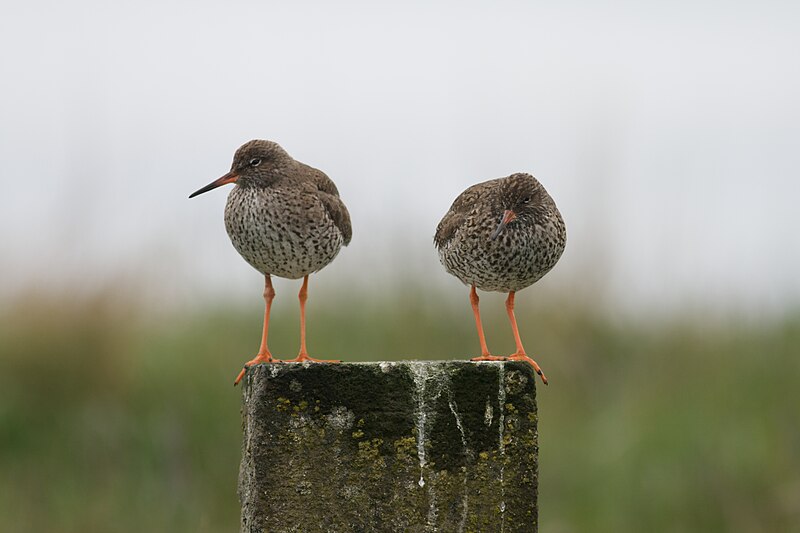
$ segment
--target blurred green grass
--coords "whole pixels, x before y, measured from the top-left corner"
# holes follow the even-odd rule
[[[585,309],[554,306],[519,297],[518,316],[525,345],[544,368],[552,385],[539,388],[541,530],[550,533],[581,531],[688,531],[765,532],[800,531],[800,316],[756,324],[734,319],[709,322],[697,317],[654,323],[611,320]],[[96,297],[25,297],[4,310],[0,330],[0,512],[4,532],[237,531],[238,527],[237,473],[240,454],[240,390],[230,386],[242,363],[253,355],[259,342],[261,309],[222,304],[185,315],[127,307],[120,298]],[[309,301],[309,348],[312,355],[355,361],[415,358],[461,358],[476,354],[477,341],[467,299],[441,300],[409,293],[351,300],[343,313],[327,298]],[[271,348],[278,357],[294,356],[297,349],[297,299],[281,295],[272,313]],[[514,347],[499,294],[481,299],[489,346],[496,353],[509,353]]]

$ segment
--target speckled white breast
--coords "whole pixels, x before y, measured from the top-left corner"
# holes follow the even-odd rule
[[[446,270],[468,285],[475,285],[479,290],[505,292],[521,290],[536,282],[554,267],[563,252],[565,245],[564,239],[557,236],[563,231],[563,223],[560,219],[549,222],[546,226],[533,225],[523,227],[513,222],[494,240],[489,239],[496,223],[481,228],[468,230],[464,228],[457,230],[452,240],[439,249],[439,257]]]
[[[247,262],[262,273],[292,279],[297,279],[321,269],[331,262],[342,248],[343,240],[341,233],[327,213],[321,202],[314,196],[293,190],[289,191],[278,188],[260,188],[235,186],[229,195],[225,211],[225,227],[234,247]]]

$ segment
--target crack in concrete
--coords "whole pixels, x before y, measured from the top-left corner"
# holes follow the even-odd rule
[[[504,533],[505,517],[505,485],[504,480],[505,458],[505,444],[504,440],[505,420],[505,403],[506,399],[505,380],[505,368],[504,364],[497,365],[498,371],[498,380],[499,384],[498,397],[499,408],[498,423],[498,430],[499,436],[498,449],[500,456],[500,477],[501,499],[500,509],[501,515],[501,533]]]
[[[466,433],[461,420],[458,414],[457,406],[453,398],[452,391],[448,390],[449,399],[448,404],[451,412],[455,419],[456,425],[460,433],[465,456],[471,465],[472,453],[467,441]],[[464,466],[463,495],[463,506],[460,524],[458,529],[459,533],[463,532],[465,528],[468,512],[468,480],[469,472],[468,467]]]

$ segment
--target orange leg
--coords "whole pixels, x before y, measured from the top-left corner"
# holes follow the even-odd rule
[[[470,292],[470,300],[475,319],[477,329],[482,352],[481,356],[470,359],[473,361],[500,360],[504,360],[507,358],[490,355],[486,342],[479,311],[479,298],[474,285],[472,285]]]
[[[516,352],[507,358],[508,360],[523,361],[528,362],[540,377],[546,386],[548,382],[547,379],[538,364],[531,358],[527,356],[523,347],[519,333],[514,313],[514,307],[515,291],[510,291],[506,303],[506,308],[512,328],[516,344]]]
[[[271,305],[275,295],[275,292],[271,282],[271,278],[268,273],[265,277],[265,289],[263,294],[265,302],[265,311],[261,345],[258,354],[251,360],[246,363],[234,382],[234,387],[238,384],[245,374],[248,367],[254,364],[274,362],[278,360],[273,359],[267,345],[269,322]]]
[[[338,363],[338,360],[323,360],[312,358],[308,355],[306,347],[305,305],[307,300],[308,284],[308,275],[306,275],[299,293],[298,296],[300,304],[300,342],[301,344],[299,353],[297,358],[285,361],[288,362],[302,362],[306,361],[315,362],[323,362]]]

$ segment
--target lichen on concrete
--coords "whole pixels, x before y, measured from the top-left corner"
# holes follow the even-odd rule
[[[291,364],[256,365],[248,371],[243,392],[243,452],[239,484],[242,532],[363,532],[386,531],[429,532],[537,531],[538,434],[534,374],[526,364],[515,362],[412,361],[395,363]]]

